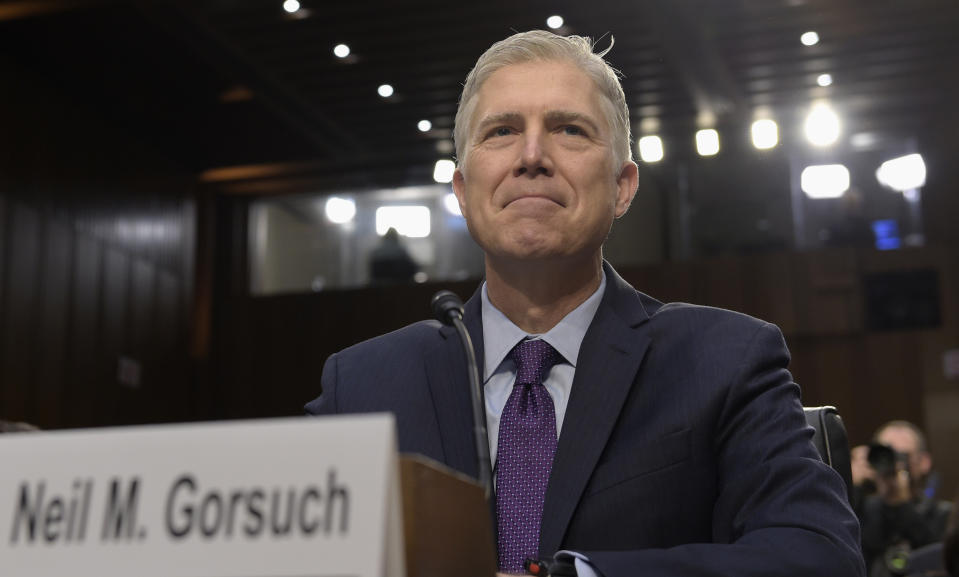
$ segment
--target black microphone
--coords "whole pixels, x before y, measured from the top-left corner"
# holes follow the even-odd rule
[[[471,389],[471,395],[474,431],[478,462],[478,481],[483,488],[485,497],[489,501],[492,490],[489,445],[483,401],[482,387],[474,348],[469,334],[462,319],[464,311],[462,302],[458,296],[447,290],[443,290],[436,293],[431,299],[431,309],[435,318],[444,324],[452,326],[456,329],[467,358]]]

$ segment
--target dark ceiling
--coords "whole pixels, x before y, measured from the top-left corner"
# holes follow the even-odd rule
[[[765,107],[779,120],[784,146],[797,134],[799,121],[814,99],[827,97],[844,119],[844,138],[866,131],[880,141],[917,139],[955,114],[959,64],[959,3],[955,0],[672,0],[419,2],[301,0],[301,11],[287,15],[280,0],[197,0],[174,2],[47,1],[0,2],[0,46],[14,52],[17,66],[33,71],[79,106],[144,142],[183,169],[235,192],[268,193],[323,181],[367,185],[393,185],[429,182],[435,160],[452,157],[450,135],[461,82],[481,51],[514,31],[545,27],[546,17],[557,13],[566,20],[561,32],[616,39],[609,59],[622,73],[637,136],[653,118],[671,156],[691,155],[693,133],[704,114],[711,113],[722,134],[745,135],[757,107]],[[803,47],[798,38],[809,29],[819,33],[820,44]],[[348,59],[335,58],[331,48],[341,42],[353,50]],[[376,93],[381,83],[394,85],[395,94],[386,100]],[[831,73],[834,84],[821,88],[815,80],[820,73]],[[426,134],[416,128],[422,118],[433,122]]]

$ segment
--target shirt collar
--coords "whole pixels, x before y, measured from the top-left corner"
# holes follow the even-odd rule
[[[484,382],[490,378],[516,344],[530,335],[517,326],[492,304],[488,297],[487,286],[484,281],[481,291],[483,337],[484,341]],[[574,367],[577,363],[579,350],[583,339],[601,302],[606,286],[605,270],[600,285],[595,292],[576,308],[565,316],[560,322],[546,333],[538,336],[547,342]]]

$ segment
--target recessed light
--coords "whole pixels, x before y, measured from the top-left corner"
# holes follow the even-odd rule
[[[714,129],[704,129],[697,131],[695,136],[697,149],[698,153],[702,156],[712,156],[717,154],[720,149],[720,144],[718,132]]]
[[[664,155],[663,143],[659,136],[653,135],[648,135],[639,139],[638,144],[641,159],[648,163],[657,162],[663,159]]]
[[[356,213],[356,207],[355,202],[351,199],[332,196],[326,201],[325,208],[325,212],[328,219],[332,222],[339,224],[344,224],[352,221]]]
[[[804,128],[808,141],[815,146],[828,146],[834,144],[838,138],[841,130],[839,117],[833,109],[826,104],[822,103],[818,103],[813,106],[804,123]]]
[[[754,146],[758,149],[762,150],[774,148],[778,143],[778,126],[776,122],[771,119],[761,119],[753,122],[751,129],[752,141]]]

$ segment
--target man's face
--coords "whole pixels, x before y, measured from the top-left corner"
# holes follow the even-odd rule
[[[521,260],[597,256],[615,218],[625,213],[636,190],[637,166],[629,160],[621,167],[613,167],[611,127],[603,114],[601,95],[590,78],[571,63],[557,61],[537,61],[503,67],[491,75],[478,91],[465,149],[465,165],[454,174],[453,186],[472,235],[490,258]]]

